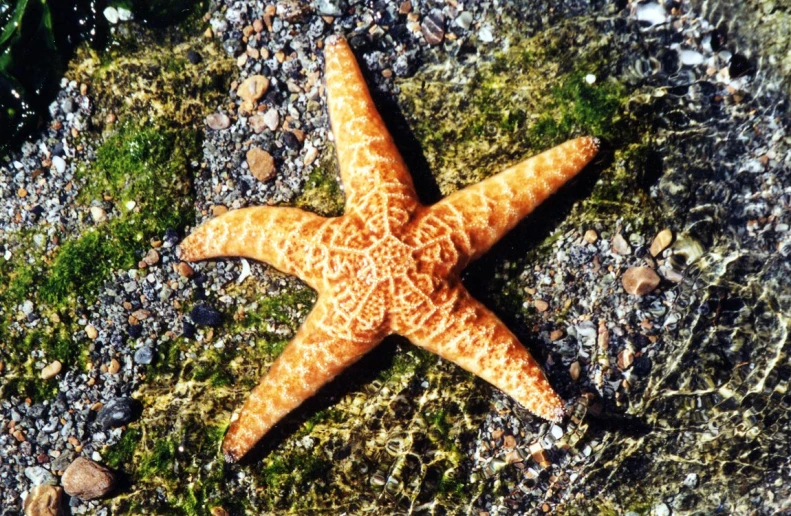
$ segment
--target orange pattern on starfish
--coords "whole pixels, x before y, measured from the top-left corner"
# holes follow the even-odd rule
[[[586,166],[598,152],[598,140],[585,137],[572,140],[451,195],[432,206],[420,205],[409,173],[372,100],[352,52],[345,40],[334,35],[325,41],[325,69],[327,102],[346,196],[345,215],[330,219],[290,207],[256,207],[232,211],[204,223],[181,243],[181,258],[190,261],[227,256],[241,256],[263,261],[284,272],[298,276],[318,292],[318,300],[303,324],[250,396],[224,438],[223,449],[228,461],[240,459],[282,418],[381,342],[389,334],[397,333],[488,381],[538,416],[555,422],[564,416],[563,402],[551,387],[538,363],[500,320],[466,291],[460,280],[460,272],[471,261],[481,256],[533,209]]]

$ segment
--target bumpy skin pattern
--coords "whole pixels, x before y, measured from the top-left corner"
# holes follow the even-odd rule
[[[282,271],[299,276],[320,294],[315,307],[232,423],[222,445],[227,461],[239,460],[282,418],[389,335],[396,332],[491,383],[541,418],[556,421],[564,416],[563,402],[551,387],[537,362],[494,314],[472,298],[460,282],[460,271],[471,261],[481,256],[520,220],[577,173],[598,153],[598,140],[580,137],[518,164],[482,182],[470,186],[427,208],[419,203],[409,173],[370,96],[351,49],[343,38],[329,37],[325,48],[327,101],[347,198],[344,217],[325,218],[295,208],[265,207],[234,210],[205,223],[181,243],[181,257],[187,262],[225,256],[242,256],[266,262]]]

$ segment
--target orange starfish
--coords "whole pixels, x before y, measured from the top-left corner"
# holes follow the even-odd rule
[[[493,384],[538,416],[555,422],[564,416],[563,402],[551,387],[537,362],[501,321],[467,292],[459,278],[463,268],[488,250],[533,209],[577,173],[598,153],[598,140],[586,137],[572,140],[451,195],[432,206],[420,205],[409,173],[370,96],[351,49],[343,38],[327,37],[325,51],[327,100],[346,197],[345,215],[333,219],[288,207],[253,207],[228,212],[203,224],[181,243],[181,258],[190,261],[226,256],[242,256],[263,261],[288,274],[296,275],[319,293],[316,304],[296,334],[255,389],[226,434],[223,445],[226,460],[235,461],[247,453],[278,421],[391,334],[397,333]]]

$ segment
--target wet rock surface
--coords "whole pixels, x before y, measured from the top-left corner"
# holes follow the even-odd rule
[[[791,310],[788,102],[784,71],[763,58],[761,45],[744,40],[746,17],[713,3],[487,2],[285,2],[269,5],[224,0],[164,49],[117,54],[119,67],[105,67],[82,54],[89,68],[72,69],[51,109],[52,120],[41,136],[0,162],[0,298],[6,347],[0,347],[0,494],[6,513],[23,511],[22,494],[52,501],[58,488],[49,486],[73,461],[90,458],[130,475],[132,487],[123,497],[87,502],[70,498],[71,513],[224,512],[342,511],[525,513],[776,513],[788,510],[788,317]],[[544,365],[551,383],[570,404],[570,418],[558,425],[539,420],[494,389],[400,339],[391,340],[274,431],[250,464],[226,467],[217,449],[229,419],[305,317],[316,297],[304,286],[264,265],[238,259],[189,264],[178,261],[177,243],[189,228],[226,210],[252,205],[296,204],[323,213],[336,213],[342,203],[321,86],[322,38],[337,31],[348,37],[427,203],[496,172],[508,164],[581,132],[611,137],[610,149],[587,175],[538,212],[465,274],[464,283],[503,319]],[[54,301],[37,292],[67,244],[151,207],[137,190],[92,190],[82,168],[107,155],[101,140],[140,112],[181,124],[168,138],[200,126],[200,146],[187,159],[189,220],[125,242],[135,251],[85,294],[68,292]],[[630,296],[621,281],[629,269],[653,270],[663,281],[640,297]],[[277,174],[260,182],[243,166],[252,148],[271,155]],[[117,141],[130,161],[156,133]],[[114,28],[120,39],[139,36],[131,22]],[[49,379],[39,373],[57,360],[63,368]],[[128,404],[133,393],[144,411],[138,417]],[[783,9],[765,11],[767,19],[782,19]],[[664,228],[674,237],[654,243]],[[170,106],[156,94],[184,101]],[[192,98],[203,87],[214,94]]]
[[[69,495],[84,500],[91,500],[103,497],[109,494],[114,488],[116,483],[114,474],[109,470],[103,466],[89,459],[78,457],[65,471],[61,479],[64,491]]]

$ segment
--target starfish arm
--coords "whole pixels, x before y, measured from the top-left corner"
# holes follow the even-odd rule
[[[330,226],[332,220],[296,208],[280,207],[253,207],[230,211],[204,223],[180,243],[180,258],[185,261],[196,261],[225,256],[241,256],[265,262],[286,273],[298,276],[315,289],[320,282],[320,254],[314,244],[322,238],[322,232]]]
[[[461,286],[441,290],[435,297],[430,315],[415,314],[420,320],[403,320],[394,329],[415,344],[441,356],[497,387],[533,413],[547,420],[558,421],[564,416],[564,403],[551,387],[538,363],[518,340],[494,314],[476,300]]]
[[[377,345],[382,339],[378,332],[371,334],[356,334],[350,331],[343,332],[337,323],[332,305],[320,298],[298,332],[274,362],[268,372],[253,391],[236,419],[230,426],[222,445],[226,460],[230,463],[241,458],[276,424],[285,416],[315,394],[323,386]]]
[[[545,152],[517,164],[490,178],[456,192],[430,207],[424,212],[417,224],[445,225],[450,227],[456,235],[454,242],[462,257],[462,266],[468,262],[476,259],[486,252],[521,220],[564,184],[582,170],[598,152],[598,139],[584,137],[568,141]]]
[[[345,191],[347,214],[363,208],[371,202],[370,195],[388,197],[385,201],[400,206],[410,213],[417,204],[417,198],[409,172],[374,104],[351,49],[345,39],[332,35],[325,40],[325,72],[327,103],[337,150],[341,176]]]

